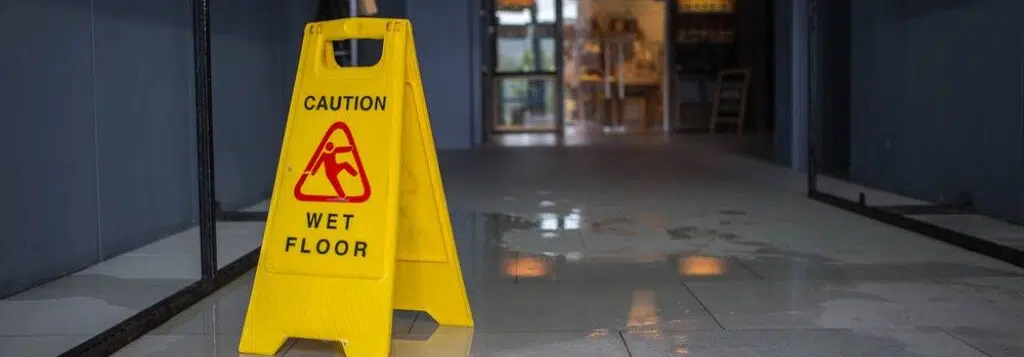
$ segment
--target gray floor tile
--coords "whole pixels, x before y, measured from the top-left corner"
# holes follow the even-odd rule
[[[0,336],[0,355],[7,357],[50,357],[59,355],[79,344],[89,339],[91,335],[81,335],[79,336]]]
[[[623,342],[617,333],[606,334],[594,333],[476,333],[471,329],[442,329],[427,335],[407,336],[392,340],[391,357],[542,357],[553,356],[576,357],[629,357]],[[342,356],[337,344],[314,341],[298,341],[284,356],[293,357]]]
[[[726,329],[773,328],[877,328],[931,326],[967,326],[991,328],[1005,328],[1020,324],[1020,317],[996,306],[987,304],[978,297],[966,294],[945,284],[928,281],[916,282],[853,282],[791,281],[784,282],[766,281],[738,283],[688,283],[693,292]]]
[[[636,327],[654,326],[668,330],[683,329],[718,329],[718,325],[683,286],[676,284],[665,285],[659,284],[649,285],[639,284],[630,286],[597,284],[572,284],[524,283],[484,291],[470,296],[477,332],[574,332],[601,329],[615,330]],[[412,333],[422,333],[437,327],[431,319],[417,319],[412,329]]]
[[[624,336],[632,357],[820,357],[824,356],[869,357],[985,357],[982,353],[937,329],[870,329],[864,330],[820,329],[751,330],[703,331],[683,333],[629,333]]]
[[[668,146],[451,152],[441,158],[457,250],[477,326],[469,331],[437,326],[426,313],[395,312],[393,356],[856,356],[978,356],[980,350],[995,356],[1022,356],[1019,331],[1024,317],[1024,270],[806,199],[801,174],[692,146]],[[171,283],[183,286],[199,276],[197,232],[189,230],[30,292],[0,301],[0,356],[23,350],[28,355],[66,349],[77,337],[99,332],[177,289],[159,290]],[[120,352],[121,356],[235,356],[253,280],[252,271]],[[257,246],[261,233],[260,223],[220,224],[219,255],[223,263]],[[293,356],[335,355],[340,349],[327,343],[295,340],[281,351]]]
[[[966,343],[984,352],[989,356],[994,357],[1015,357],[1024,356],[1024,329],[1018,328],[1011,330],[1002,330],[984,329],[964,327],[943,329],[948,333]]]

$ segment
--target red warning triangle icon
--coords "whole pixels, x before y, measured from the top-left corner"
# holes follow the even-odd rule
[[[368,179],[360,158],[353,134],[348,126],[342,122],[335,122],[330,126],[321,140],[297,182],[294,189],[294,194],[297,200],[312,202],[340,202],[357,203],[366,201],[370,197],[371,191]]]

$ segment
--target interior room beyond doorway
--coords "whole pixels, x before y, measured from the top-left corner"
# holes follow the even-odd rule
[[[485,80],[485,130],[491,144],[505,146],[587,145],[612,141],[665,142],[668,138],[700,141],[746,151],[758,151],[758,156],[771,157],[771,136],[749,134],[770,132],[772,125],[769,87],[771,46],[770,1],[702,0],[484,0],[494,7],[486,38],[490,43]],[[710,134],[733,134],[729,137],[713,138]]]

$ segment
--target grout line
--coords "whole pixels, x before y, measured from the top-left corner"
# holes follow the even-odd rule
[[[948,331],[941,327],[934,327],[938,330],[956,340],[964,344],[981,353],[986,356],[992,357],[993,355],[964,340]]]
[[[700,305],[709,316],[714,320],[721,330],[725,330],[724,326],[721,323],[710,311],[703,302],[693,291],[686,283],[684,280],[682,283],[683,286]]]
[[[633,355],[627,342],[625,338],[622,330],[617,330],[618,334],[623,345],[626,351],[628,357],[633,357]]]
[[[514,279],[513,284],[518,286],[519,282],[519,273],[518,275],[519,270],[520,256],[520,252],[516,251],[518,252],[515,252],[515,266],[514,268],[517,273],[517,274],[514,274]]]
[[[414,329],[416,323],[417,323],[422,312],[419,311],[418,310],[414,316],[413,321],[406,332],[407,334],[411,334]]]
[[[284,356],[289,354],[298,342],[298,339],[294,338],[288,338],[279,350],[279,355]]]
[[[744,268],[753,274],[761,280],[766,280],[766,278],[760,274],[758,273],[750,267],[740,259],[739,259],[734,256],[730,256],[730,259],[737,262],[740,266]]]
[[[582,248],[584,253],[588,252],[587,246],[586,245],[584,236],[582,230],[576,230],[576,232],[579,238],[581,244],[581,248]]]

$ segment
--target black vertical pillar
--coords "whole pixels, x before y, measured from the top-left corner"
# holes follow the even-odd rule
[[[493,1],[481,1],[480,6],[480,36],[481,58],[481,105],[482,121],[480,129],[482,142],[487,143],[491,142],[491,133],[493,132],[496,106],[495,95],[499,90],[495,84],[493,74],[496,68],[496,35],[492,31],[496,30],[496,22]]]
[[[819,91],[820,105],[817,109],[820,113],[818,142],[819,148],[818,154],[819,170],[823,174],[836,177],[847,177],[850,162],[851,134],[850,105],[851,31],[850,33],[852,0],[829,0],[819,3],[819,47]]]
[[[555,0],[554,3],[555,18],[552,36],[554,44],[554,52],[553,57],[555,68],[554,103],[554,115],[557,133],[556,138],[559,144],[563,143],[565,134],[564,99],[565,90],[564,83],[564,38],[563,25],[564,21],[563,16],[563,0]]]
[[[820,104],[819,96],[820,66],[820,44],[819,40],[820,30],[819,0],[808,0],[807,4],[808,8],[807,31],[806,35],[807,47],[807,87],[808,93],[806,105],[807,111],[807,136],[806,140],[807,150],[807,188],[809,193],[817,192],[817,180],[820,148],[818,141],[821,115],[818,111]]]
[[[530,28],[532,29],[531,38],[531,49],[533,54],[532,63],[533,68],[531,72],[537,72],[544,71],[543,64],[543,55],[540,43],[540,37],[543,32],[539,27],[538,10],[538,5],[535,3],[529,7],[530,19]]]
[[[529,25],[533,32],[528,32],[530,39],[531,51],[533,55],[531,63],[532,68],[531,73],[548,72],[543,66],[543,58],[544,54],[540,43],[540,36],[545,32],[539,27],[538,10],[538,5],[535,3],[529,7],[530,21]],[[529,113],[533,114],[538,112],[542,112],[548,109],[545,102],[546,94],[544,81],[531,78],[528,81],[528,90],[527,94]],[[525,116],[523,124],[525,124]]]
[[[765,82],[764,108],[762,112],[765,117],[766,128],[769,133],[773,133],[777,126],[776,109],[776,57],[776,17],[775,13],[776,9],[776,0],[767,0],[765,4],[765,11],[763,15],[765,18],[764,38],[765,44]]]
[[[201,270],[204,280],[213,278],[217,269],[216,252],[216,228],[214,204],[215,196],[214,187],[212,105],[212,87],[210,41],[210,25],[209,0],[193,0],[193,24],[195,80],[195,106],[197,145],[197,168],[200,245]]]

